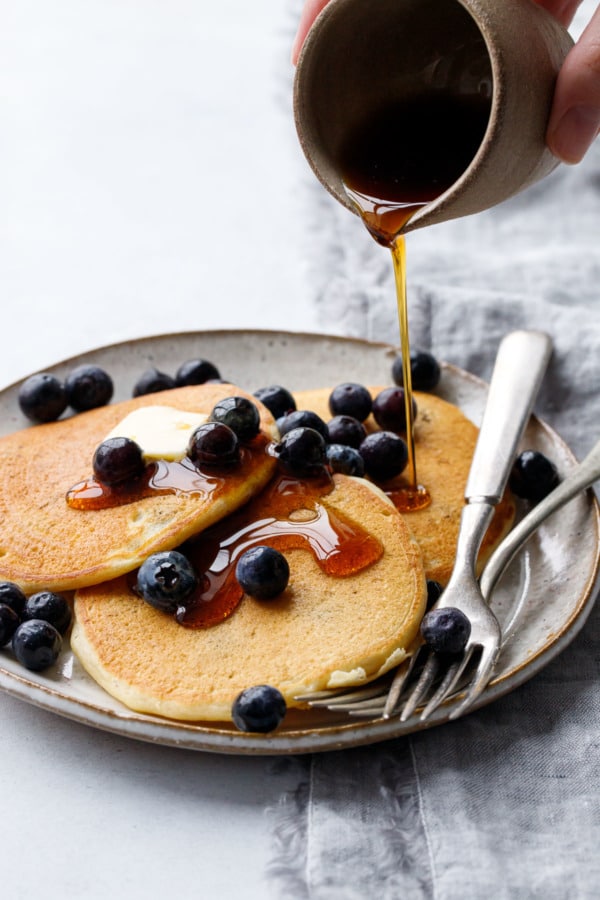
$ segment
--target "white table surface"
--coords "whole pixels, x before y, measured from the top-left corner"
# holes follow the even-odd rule
[[[0,0],[0,274],[1,318],[0,386],[87,349],[130,338],[172,331],[253,327],[386,336],[387,304],[365,303],[361,279],[381,251],[371,241],[353,268],[335,246],[328,257],[316,235],[329,221],[306,218],[306,189],[312,182],[297,144],[291,113],[292,68],[286,65],[300,2],[221,0],[216,4],[157,0]],[[0,753],[2,877],[0,895],[7,898],[209,898],[309,897],[305,886],[277,878],[278,840],[293,849],[294,839],[277,833],[282,802],[306,811],[306,759],[228,757],[153,746],[87,728],[0,694]],[[537,754],[555,711],[529,716],[537,694],[520,691],[514,708],[507,702],[438,736],[428,735],[396,748],[401,764],[411,768],[422,813],[433,824],[436,792],[456,792],[456,821],[473,837],[495,814],[482,800],[488,790],[495,805],[507,791],[503,777],[490,781],[490,773],[514,752],[513,774],[529,766],[538,775]],[[431,269],[424,236],[414,235],[415,298],[437,310],[438,338],[460,364],[492,365],[493,347],[458,340],[450,306],[471,274],[468,255],[461,270],[453,240],[478,236],[483,244],[524,249],[527,240],[510,241],[515,204],[497,221],[483,216],[473,224],[439,231],[439,269]],[[442,823],[428,847],[438,900],[481,896],[443,883],[460,864],[452,856],[451,825]],[[515,740],[494,759],[474,748],[472,761],[461,754],[506,717],[506,734],[518,726],[519,701],[528,712],[528,744]],[[586,304],[599,282],[588,277],[590,296],[573,298],[573,319],[557,319],[558,366],[569,348],[571,321],[578,339],[586,340]],[[514,858],[520,826],[527,838],[528,820],[519,806],[510,828],[501,833],[506,856],[492,857],[500,880]],[[507,292],[547,290],[537,279],[538,244],[521,261]],[[342,766],[336,755],[314,766],[314,798],[323,798]],[[445,777],[452,773],[482,778],[467,805]],[[344,270],[356,292],[351,305],[339,300],[339,283],[327,274]],[[312,900],[366,896],[332,886],[309,893]],[[361,772],[380,757],[366,753],[349,756],[347,775]],[[379,825],[388,834],[384,789],[374,768],[372,798],[382,797]],[[577,897],[584,894],[538,893],[532,890],[497,892],[497,897]],[[600,808],[597,792],[581,814],[586,829]],[[380,892],[385,898],[433,896],[428,883],[413,893]],[[589,271],[598,273],[597,242],[590,236]],[[556,741],[573,732],[569,718],[554,727]],[[340,210],[335,213],[354,236],[359,224]],[[312,866],[320,855],[328,867],[327,847],[313,847]],[[481,310],[496,302],[493,291],[482,291]],[[553,851],[559,877],[570,866]],[[426,336],[430,323],[419,319],[415,331]],[[573,437],[578,413],[564,419]],[[482,329],[495,320],[481,312]],[[443,763],[435,769],[437,740]],[[585,697],[595,696],[588,676]],[[510,786],[517,805],[519,782]],[[315,886],[324,873],[311,873]],[[368,290],[380,290],[375,276]]]
[[[2,385],[84,350],[133,337],[197,329],[258,327],[314,330],[315,321],[302,293],[296,248],[300,237],[295,208],[294,172],[299,155],[289,107],[290,95],[274,77],[275,70],[286,71],[292,32],[291,19],[280,4],[224,0],[212,5],[182,1],[94,0],[90,2],[3,2],[0,35],[0,282],[2,315],[0,381]],[[45,897],[265,897],[264,873],[271,854],[267,810],[290,785],[287,768],[272,759],[238,759],[155,747],[85,728],[0,695],[0,747],[4,809],[0,827],[4,868],[1,895],[15,899],[32,895],[28,873],[35,869]]]

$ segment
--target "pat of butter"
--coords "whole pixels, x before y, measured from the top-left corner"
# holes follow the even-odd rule
[[[146,461],[162,460],[175,461],[182,459],[186,454],[189,439],[194,430],[208,420],[208,415],[201,413],[188,412],[165,406],[153,405],[136,409],[126,416],[105,438],[126,437],[136,442],[141,448]]]
[[[361,666],[349,671],[336,670],[331,673],[326,687],[330,689],[352,685],[360,684],[366,680],[366,672]]]

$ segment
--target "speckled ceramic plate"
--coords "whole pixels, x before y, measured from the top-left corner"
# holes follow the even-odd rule
[[[483,694],[478,705],[486,704],[521,685],[564,649],[581,628],[592,607],[599,563],[599,512],[594,496],[589,492],[579,496],[548,520],[508,569],[491,601],[507,635],[495,678]],[[324,711],[291,711],[279,731],[267,736],[241,734],[232,727],[185,723],[134,713],[109,696],[90,679],[67,648],[52,671],[39,675],[23,671],[7,649],[0,652],[0,689],[37,706],[82,723],[133,738],[183,748],[235,754],[283,754],[332,750],[394,738],[424,727],[414,718],[406,722],[356,719]],[[282,383],[294,390],[320,387],[350,380],[368,383],[389,383],[394,349],[390,346],[327,336],[258,331],[254,332],[221,331],[160,336],[102,348],[56,365],[52,370],[62,376],[77,363],[92,362],[107,368],[115,382],[115,400],[129,398],[135,379],[150,365],[172,374],[182,361],[196,357],[211,359],[219,368],[222,375],[250,391],[270,383]],[[486,384],[457,368],[445,365],[438,394],[458,405],[477,424],[480,420],[486,396]],[[563,475],[576,463],[563,441],[544,423],[533,418],[522,445],[541,450],[553,459]],[[17,405],[18,383],[0,392],[0,435],[27,426]],[[428,726],[445,723],[453,706],[446,704],[432,718]]]

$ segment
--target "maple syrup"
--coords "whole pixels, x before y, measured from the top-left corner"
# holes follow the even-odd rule
[[[176,614],[178,623],[191,628],[210,627],[228,618],[240,603],[244,593],[235,576],[236,561],[248,549],[266,543],[281,551],[300,548],[309,550],[323,573],[335,577],[347,577],[375,563],[383,553],[381,542],[361,527],[325,506],[322,499],[333,490],[334,482],[327,469],[323,468],[322,474],[302,479],[279,473],[255,500],[190,540],[181,548],[199,575],[199,586]],[[236,481],[244,481],[257,466],[264,464],[261,458],[274,452],[272,444],[263,433],[241,447],[241,457],[238,465],[221,468],[198,468],[187,458],[174,462],[161,460],[147,466],[143,474],[120,486],[111,487],[91,478],[78,483],[67,494],[67,503],[73,508],[83,510],[100,510],[131,503],[148,497],[169,494],[203,499],[216,498],[223,490],[234,491]],[[129,589],[134,591],[136,572],[128,577]]]
[[[322,476],[302,480],[283,474],[277,475],[260,497],[187,542],[181,549],[199,575],[198,588],[175,615],[179,623],[190,628],[203,628],[221,623],[233,613],[243,597],[243,591],[234,575],[237,561],[245,551],[265,543],[282,552],[297,548],[309,550],[321,570],[331,577],[346,577],[360,571],[376,562],[384,554],[381,542],[361,527],[325,506],[322,500],[333,488],[333,481],[325,469]],[[129,578],[130,590],[135,583],[135,574]]]
[[[235,490],[237,484],[246,480],[259,466],[264,465],[264,455],[270,451],[270,440],[261,432],[256,438],[240,447],[240,458],[236,465],[198,468],[186,457],[179,461],[160,460],[147,466],[140,476],[121,485],[109,486],[92,477],[73,486],[67,493],[67,504],[72,508],[82,510],[97,510],[116,507],[134,502],[153,496],[172,494],[200,499],[216,498],[226,489],[230,491]]]
[[[426,488],[419,484],[416,469],[406,282],[406,246],[402,230],[417,210],[438,198],[460,178],[474,158],[485,134],[491,109],[491,100],[486,93],[465,93],[442,90],[431,90],[401,99],[376,110],[349,133],[340,150],[338,164],[346,192],[360,214],[366,227],[377,242],[391,249],[396,287],[405,396],[408,461],[408,488],[393,491],[393,501],[403,513],[422,508],[431,501]]]

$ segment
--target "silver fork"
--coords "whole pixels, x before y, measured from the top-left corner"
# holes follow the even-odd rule
[[[540,525],[552,514],[600,478],[600,440],[588,454],[551,493],[534,507],[503,540],[487,562],[479,582],[482,595],[488,602],[498,581],[514,557]],[[344,692],[320,692],[320,700],[314,700],[311,704],[348,712],[354,715],[374,716],[383,714],[393,677],[389,674],[361,688],[348,689]],[[406,671],[411,663],[407,660],[396,677],[396,701],[398,697],[398,686],[401,681],[406,681]],[[511,634],[512,621],[505,624],[505,634]],[[316,694],[303,699],[317,698]]]
[[[366,715],[381,714],[382,691],[386,699],[383,710],[384,719],[392,716],[405,687],[425,656],[426,661],[418,681],[408,697],[400,714],[401,722],[409,718],[430,693],[440,674],[445,669],[441,682],[427,701],[420,717],[423,722],[452,693],[475,652],[480,650],[479,661],[464,698],[451,712],[451,719],[460,716],[483,690],[493,671],[500,647],[501,634],[498,623],[481,594],[475,573],[477,554],[497,504],[502,497],[518,445],[528,420],[551,353],[551,341],[545,333],[533,331],[517,331],[506,336],[500,344],[491,381],[485,410],[465,492],[466,502],[461,518],[455,566],[450,580],[435,607],[459,607],[471,621],[471,633],[462,657],[448,665],[443,657],[423,647],[399,667],[390,686],[369,685],[336,697],[327,692],[302,698],[314,705]]]

